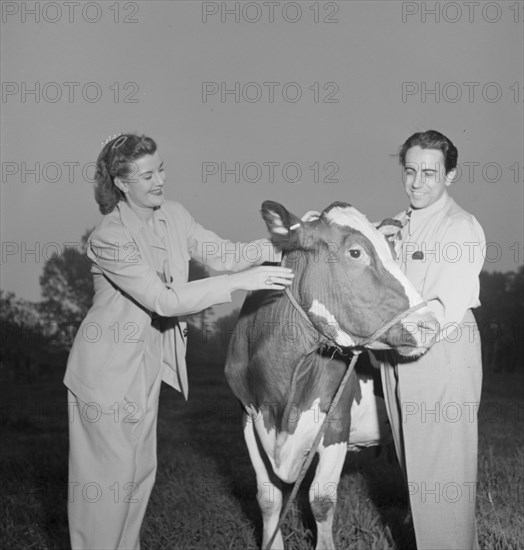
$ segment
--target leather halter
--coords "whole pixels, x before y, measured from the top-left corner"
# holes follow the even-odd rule
[[[423,301],[418,304],[401,312],[395,316],[389,321],[380,326],[380,327],[361,343],[356,348],[363,348],[371,343],[375,341],[397,323],[413,312],[426,306],[427,302]],[[285,287],[285,292],[289,300],[300,315],[320,334],[320,333],[312,321],[293,295],[289,287]],[[332,337],[326,337],[333,343],[336,348],[341,347]]]

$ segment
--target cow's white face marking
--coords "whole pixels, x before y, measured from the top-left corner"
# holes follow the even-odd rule
[[[372,244],[385,269],[390,272],[392,276],[402,284],[409,302],[410,307],[417,305],[422,301],[418,293],[407,279],[393,259],[387,243],[381,233],[376,229],[373,226],[365,216],[353,207],[342,207],[338,206],[331,209],[325,216],[328,221],[336,224],[354,229],[361,232]]]
[[[341,329],[339,324],[335,317],[322,303],[315,299],[314,298],[312,305],[309,310],[309,312],[316,316],[323,318],[330,327],[330,334],[332,330],[335,335],[334,339],[336,343],[344,347],[354,346],[356,343],[348,334]]]

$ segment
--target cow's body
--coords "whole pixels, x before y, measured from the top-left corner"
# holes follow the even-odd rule
[[[296,276],[290,290],[308,315],[305,319],[283,292],[256,292],[247,298],[231,341],[226,367],[226,376],[233,391],[245,408],[244,433],[251,460],[256,471],[259,503],[263,517],[263,548],[267,545],[277,525],[282,504],[282,482],[293,483],[297,478],[306,455],[311,447],[347,367],[343,356],[335,355],[333,346],[358,347],[377,329],[396,315],[419,303],[421,299],[396,267],[384,239],[361,214],[348,205],[336,203],[324,211],[320,219],[290,230],[299,220],[278,204],[266,202],[262,211],[275,243],[285,251],[283,264],[293,268]],[[333,548],[332,525],[338,483],[346,454],[350,431],[352,402],[360,387],[353,372],[334,412],[330,413],[329,423],[318,448],[319,459],[310,495],[311,506],[318,527],[317,548]],[[386,332],[378,341],[369,346],[375,349],[395,348],[405,355],[421,354],[432,342],[431,336],[424,342],[424,324],[434,320],[426,307]],[[272,548],[284,548],[280,531],[275,538]]]

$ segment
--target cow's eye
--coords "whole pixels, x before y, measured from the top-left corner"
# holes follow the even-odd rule
[[[370,265],[370,259],[368,255],[364,249],[359,245],[352,245],[348,250],[348,254],[351,259],[365,265]]]

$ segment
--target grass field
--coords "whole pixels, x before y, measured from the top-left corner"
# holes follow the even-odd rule
[[[163,386],[159,417],[159,465],[156,484],[143,528],[143,548],[184,550],[203,549],[257,549],[261,543],[261,521],[255,497],[256,483],[242,437],[239,406],[225,383],[222,366],[193,359],[190,363],[190,399],[187,403],[173,390]],[[66,514],[67,490],[67,421],[66,392],[61,383],[64,365],[60,364],[47,370],[29,383],[4,376],[0,388],[2,408],[1,487],[1,548],[6,549],[60,549],[69,547]],[[523,504],[524,490],[524,431],[523,372],[503,373],[484,372],[483,405],[480,410],[480,472],[477,514],[481,547],[486,550],[516,550],[524,548]],[[335,541],[340,549],[371,550],[393,549],[407,550],[413,548],[411,526],[404,523],[408,506],[403,494],[400,473],[395,461],[388,461],[387,452],[378,456],[373,448],[348,455],[341,481],[335,526]],[[313,523],[307,507],[307,491],[303,491],[284,527],[287,548],[297,550],[313,548]]]

